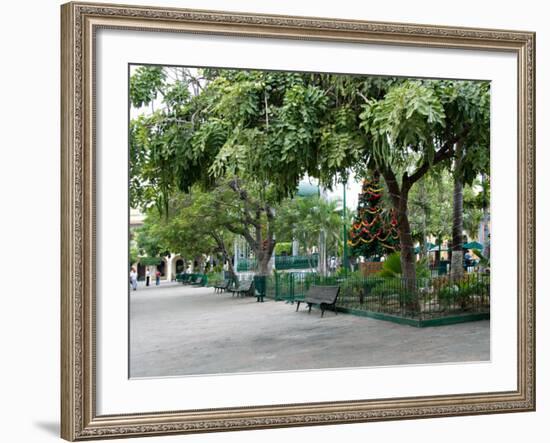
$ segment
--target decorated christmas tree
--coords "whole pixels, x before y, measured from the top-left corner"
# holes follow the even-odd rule
[[[384,209],[382,206],[383,187],[380,182],[378,174],[374,174],[370,179],[364,179],[361,193],[359,197],[357,212],[350,230],[348,244],[351,248],[352,255],[368,258],[379,256],[396,251],[399,247],[399,241],[397,227],[397,221],[393,209]]]

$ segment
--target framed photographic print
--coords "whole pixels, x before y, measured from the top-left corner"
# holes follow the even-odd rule
[[[527,411],[535,409],[535,34],[530,32],[205,11],[72,2],[62,6],[62,437],[68,440],[236,430]]]

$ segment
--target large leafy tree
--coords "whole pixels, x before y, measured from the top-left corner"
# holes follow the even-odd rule
[[[273,228],[274,211],[271,204],[273,191],[268,182],[250,174],[240,173],[239,177],[228,168],[216,174],[210,172],[215,155],[223,155],[222,148],[232,146],[237,160],[239,143],[244,143],[237,131],[237,117],[245,120],[252,110],[245,96],[254,90],[254,84],[245,84],[240,91],[227,91],[227,80],[200,77],[199,73],[179,68],[164,69],[161,76],[157,68],[141,67],[132,75],[130,97],[134,108],[150,105],[157,97],[161,104],[152,112],[142,114],[132,120],[130,128],[131,161],[130,174],[130,205],[145,207],[156,206],[161,212],[168,213],[171,196],[180,191],[187,193],[196,185],[211,189],[210,209],[217,214],[216,225],[245,238],[258,259],[260,273],[265,274],[275,243]],[[232,220],[222,215],[233,215]],[[212,72],[204,72],[211,78]],[[246,184],[242,177],[249,178]],[[169,83],[166,77],[173,77]],[[134,91],[132,85],[139,85]]]
[[[220,225],[220,217],[212,208],[212,196],[197,191],[188,194],[178,193],[171,198],[169,204],[169,213],[160,215],[164,223],[163,236],[172,251],[178,251],[182,256],[195,258],[200,264],[205,256],[212,255],[220,257],[224,263],[228,264],[230,273],[234,276],[230,253],[233,240],[233,236]],[[152,212],[157,214],[157,210]]]
[[[137,155],[142,161],[136,181],[145,200],[155,199],[159,207],[174,187],[187,191],[194,183],[210,184],[219,178],[235,176],[258,185],[260,202],[266,201],[262,189],[272,189],[278,200],[293,194],[300,179],[305,175],[319,178],[326,187],[346,178],[349,168],[363,173],[366,169],[379,170],[386,183],[398,221],[403,276],[413,282],[415,275],[412,232],[408,216],[408,205],[410,189],[435,166],[440,165],[450,168],[457,155],[457,145],[461,149],[459,166],[455,165],[456,174],[466,181],[482,167],[488,140],[488,84],[483,82],[387,79],[340,75],[223,70],[199,70],[200,78],[183,72],[178,91],[190,91],[195,84],[200,93],[164,94],[167,105],[136,124],[131,133]],[[176,87],[171,83],[163,88],[168,91]],[[178,97],[173,102],[165,97]]]
[[[349,168],[379,170],[386,183],[398,221],[403,275],[414,284],[415,268],[412,233],[408,217],[408,199],[411,188],[434,167],[443,163],[449,169],[457,153],[457,147],[461,147],[459,174],[463,174],[466,181],[481,169],[487,156],[488,126],[488,84],[482,82],[394,80],[368,79],[350,76],[304,75],[285,86],[282,99],[270,101],[266,83],[259,82],[254,94],[245,96],[256,105],[255,110],[263,110],[264,118],[239,119],[238,130],[231,133],[238,137],[242,128],[257,135],[255,143],[240,143],[238,150],[225,145],[214,160],[213,172],[230,167],[245,171],[249,168],[275,182],[280,192],[288,192],[304,174],[320,178],[323,183],[330,185],[334,180],[345,176]],[[242,75],[264,79],[266,73],[247,73]],[[264,107],[259,93],[264,90]],[[231,83],[231,88],[239,88],[237,83]]]
[[[459,157],[459,168],[455,165],[455,175],[460,175],[465,181],[473,178],[484,165],[483,161],[488,157],[488,111],[488,84],[483,82],[445,81],[426,80],[422,81],[407,81],[389,89],[381,100],[368,100],[362,115],[362,125],[368,136],[366,159],[376,164],[387,184],[398,218],[401,248],[401,257],[403,276],[411,281],[415,279],[415,265],[412,234],[408,213],[409,195],[411,188],[433,168],[443,164],[449,167],[452,160]]]
[[[204,79],[195,72],[184,68],[164,68],[145,66],[136,69],[130,80],[130,103],[137,114],[132,118],[129,129],[130,151],[130,206],[146,208],[154,205],[161,211],[167,212],[169,197],[179,190],[188,192],[194,184],[199,183],[205,186],[214,182],[206,172],[213,157],[225,140],[223,129],[212,122],[205,123],[201,113],[207,112],[210,103],[204,95],[200,93]]]
[[[164,227],[161,217],[157,212],[150,212],[147,216],[143,225],[136,229],[135,234],[137,249],[138,256],[146,256],[156,258],[169,255],[172,244],[171,245],[166,241]]]
[[[171,237],[172,241],[170,245],[182,245],[176,250],[196,251],[203,254],[214,252],[221,253],[223,257],[230,265],[230,271],[234,276],[234,271],[230,263],[231,245],[236,234],[245,239],[255,255],[258,265],[257,271],[263,276],[269,273],[268,265],[276,244],[275,235],[275,209],[257,196],[258,192],[251,186],[247,186],[241,179],[234,177],[230,179],[220,180],[217,185],[204,192],[199,187],[195,187],[188,193],[178,193],[178,199],[171,199],[169,206],[169,214],[176,207],[175,213],[169,215]],[[205,238],[210,241],[197,242],[200,238]]]

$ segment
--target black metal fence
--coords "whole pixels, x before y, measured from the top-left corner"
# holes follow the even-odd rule
[[[265,295],[276,300],[284,300],[291,301],[302,300],[311,285],[340,285],[340,293],[336,307],[352,310],[382,313],[406,318],[425,319],[472,313],[490,313],[490,279],[488,275],[477,273],[467,273],[459,279],[452,279],[448,276],[443,276],[410,280],[403,278],[387,278],[372,276],[366,277],[354,275],[347,277],[326,277],[311,273],[278,273],[266,279]]]

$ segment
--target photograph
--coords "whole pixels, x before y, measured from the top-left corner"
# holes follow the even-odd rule
[[[108,5],[74,2],[61,7],[61,268],[61,436],[68,440],[148,436],[359,423],[534,411],[535,400],[535,32],[483,21],[462,27],[444,20],[427,23],[381,17],[291,14],[255,10],[243,12],[147,5]]]
[[[139,378],[481,362],[491,361],[490,319],[491,307],[491,84],[490,80],[425,78],[294,71],[130,64],[128,68],[128,254],[129,378]]]

